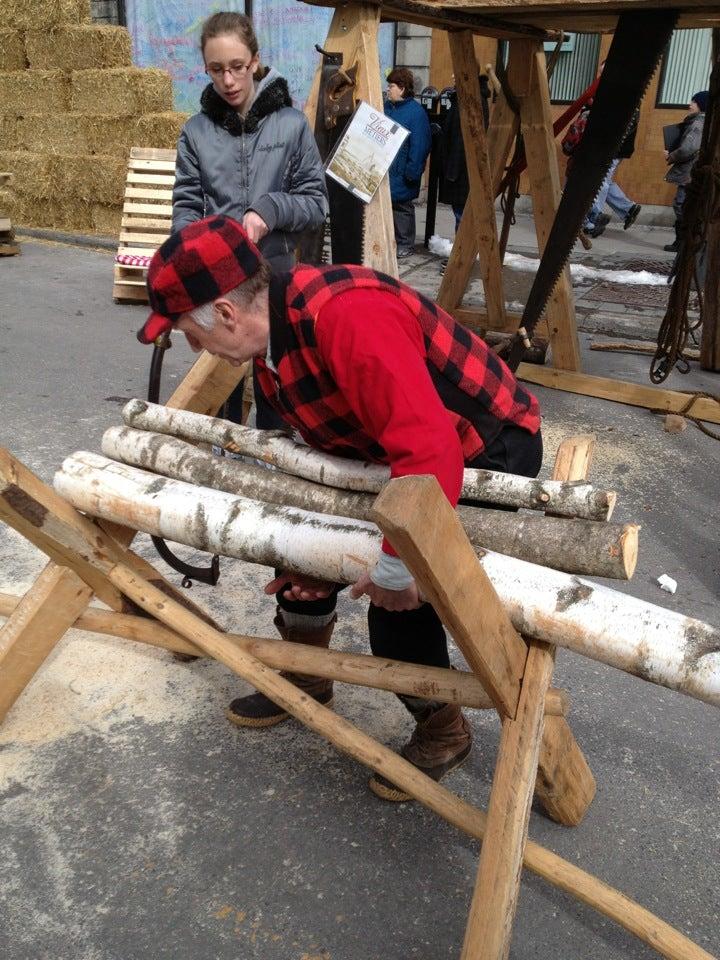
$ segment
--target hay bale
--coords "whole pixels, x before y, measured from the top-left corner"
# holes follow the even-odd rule
[[[0,21],[7,27],[22,30],[36,30],[49,29],[61,24],[86,23],[90,21],[90,0],[0,0]]]
[[[153,68],[128,67],[105,70],[96,69],[76,71],[71,75],[72,83],[71,110],[85,115],[133,116],[165,111],[172,109],[172,86],[169,74],[165,71]]]
[[[14,30],[0,29],[0,65],[3,71],[14,71],[26,69],[27,63],[24,43],[22,34],[18,31]]]
[[[164,149],[175,149],[181,129],[191,114],[175,112],[164,112],[145,115],[137,118],[134,127],[134,135],[132,145],[142,147],[152,147]]]
[[[122,209],[120,206],[106,206],[98,204],[93,204],[91,210],[93,232],[99,234],[116,238],[119,234],[121,225]]]
[[[25,50],[31,68],[48,69],[61,69],[67,71],[101,68],[106,69],[132,65],[131,39],[127,30],[122,27],[90,24],[61,27],[51,31],[29,31],[25,38]]]
[[[21,148],[19,142],[18,120],[14,117],[7,117],[0,115],[0,151],[4,151],[13,150]]]
[[[55,188],[55,196],[61,199],[78,199],[92,204],[121,205],[123,200],[127,171],[127,161],[111,156],[106,157],[86,155],[84,156],[62,156],[49,158],[51,173]]]
[[[21,225],[45,229],[87,233],[92,232],[92,217],[91,206],[78,200],[44,200],[28,197],[23,197],[14,221]]]
[[[51,197],[55,194],[49,157],[27,151],[1,151],[0,156],[0,169],[13,174],[13,189],[20,195],[39,199]]]
[[[27,149],[50,155],[70,155],[89,154],[110,155],[126,159],[134,142],[133,125],[125,118],[96,116],[90,117],[72,113],[53,115],[29,114],[17,120],[17,145],[19,149]]]
[[[68,110],[70,98],[70,84],[68,75],[61,71],[24,70],[26,71],[0,72],[0,114],[7,116],[21,116],[28,113],[45,113],[54,115]]]

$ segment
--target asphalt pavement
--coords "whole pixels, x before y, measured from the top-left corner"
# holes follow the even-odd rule
[[[368,772],[292,720],[267,731],[240,731],[225,720],[225,706],[248,687],[215,662],[177,663],[166,653],[126,641],[71,630],[56,648],[0,728],[0,955],[6,960],[185,960],[399,960],[459,957],[477,867],[478,845],[415,803],[387,805],[367,791]],[[529,836],[625,892],[713,953],[718,953],[720,867],[718,710],[561,650],[555,680],[571,694],[570,724],[598,782],[597,796],[581,826],[564,829],[533,808]],[[103,429],[119,422],[122,402],[146,392],[149,352],[134,340],[147,308],[112,303],[112,253],[39,240],[22,240],[22,256],[0,260],[0,441],[47,482],[69,452],[98,449]],[[720,444],[691,425],[681,434],[664,433],[663,418],[646,410],[534,387],[542,405],[546,477],[561,438],[593,431],[598,439],[591,479],[619,493],[615,519],[642,523],[638,569],[632,582],[610,584],[622,592],[720,626],[717,486]],[[656,955],[625,931],[529,873],[524,873],[511,953],[515,960],[563,958],[643,960]],[[273,603],[261,592],[270,570],[225,559],[218,587],[193,586],[190,595],[230,630],[272,636]],[[398,748],[411,730],[405,711],[390,694],[338,685],[335,709],[383,742]],[[470,713],[477,744],[468,762],[446,780],[448,787],[475,804],[487,804],[500,729],[490,711]],[[666,228],[642,227],[600,238],[592,253],[596,264],[661,259]],[[45,566],[42,556],[13,532],[0,527],[0,591],[20,594]],[[603,333],[587,329],[580,333],[585,371],[647,384],[648,356],[590,352]],[[367,653],[364,605],[340,597],[337,647]],[[438,286],[439,259],[420,249],[402,268],[407,281]],[[166,359],[163,395],[167,396],[193,363],[180,336]],[[692,365],[689,375],[671,374],[667,387],[720,393],[717,377]],[[530,220],[514,228],[510,250],[532,257]],[[649,337],[661,314],[657,309],[633,316]],[[675,596],[661,592],[655,579],[665,572],[679,582]],[[155,556],[147,536],[136,541],[143,556]],[[179,578],[158,559],[157,566],[176,584]]]

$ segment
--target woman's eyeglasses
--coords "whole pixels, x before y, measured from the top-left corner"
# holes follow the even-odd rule
[[[234,63],[226,67],[218,65],[213,65],[206,67],[206,71],[213,79],[220,80],[224,77],[225,73],[229,72],[233,78],[237,79],[245,75],[250,68],[251,63],[246,64],[242,63]]]

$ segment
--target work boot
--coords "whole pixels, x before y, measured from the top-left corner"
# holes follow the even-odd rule
[[[400,755],[432,779],[438,781],[449,772],[462,764],[469,754],[472,746],[472,734],[470,725],[457,704],[436,702],[401,696],[401,700],[416,719],[416,727],[410,739],[401,749]],[[376,773],[369,781],[370,790],[384,800],[400,802],[412,799],[408,794],[381,775]]]
[[[226,714],[229,720],[238,726],[261,728],[275,725],[290,717],[286,711],[260,692],[232,700]],[[334,629],[336,616],[325,626],[314,630],[302,631],[286,628],[279,612],[273,623],[284,641],[295,643],[300,643],[327,649]],[[313,697],[320,704],[330,707],[333,701],[333,681],[287,671],[281,671],[280,676],[288,680],[299,689]]]
[[[624,220],[624,230],[630,229],[635,222],[642,208],[639,204],[633,204]]]

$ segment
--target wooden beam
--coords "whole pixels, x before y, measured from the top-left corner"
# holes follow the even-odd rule
[[[49,563],[30,589],[14,608],[0,632],[0,723],[56,644],[87,605],[92,595],[93,590],[71,570]]]
[[[337,650],[324,650],[305,644],[230,633],[224,635],[233,643],[274,669],[308,674],[346,683],[413,696],[426,696],[430,690],[433,699],[478,709],[494,709],[493,705],[476,676],[472,672],[431,667]],[[203,657],[204,651],[169,628],[148,617],[117,613],[90,606],[83,610],[71,624],[72,628],[135,641],[190,656]],[[545,713],[555,716],[565,715],[569,708],[569,696],[565,690],[551,689],[546,696]],[[0,617],[11,617],[23,602],[23,597],[0,592]],[[4,669],[0,658],[0,677]],[[54,571],[63,569],[52,564]]]
[[[544,725],[535,788],[535,793],[546,812],[553,820],[567,826],[576,826],[582,821],[594,798],[596,790],[596,782],[591,770],[565,718],[554,718]],[[578,481],[587,480],[595,445],[595,435],[583,434],[566,439],[560,445],[556,454],[552,479],[564,481]]]
[[[518,377],[527,382],[564,391],[669,413],[682,413],[691,398],[692,394],[567,371],[542,367],[521,363],[518,369]],[[701,396],[692,406],[688,414],[701,420],[720,424],[720,403],[713,399]]]
[[[510,44],[510,57],[508,65],[508,80],[520,104],[521,126],[524,141],[538,246],[541,256],[546,245],[560,200],[561,190],[556,146],[554,141],[549,89],[545,65],[545,55],[540,43],[529,40],[512,40]],[[576,325],[574,301],[569,270],[566,266],[549,299],[545,311],[548,324],[554,367],[576,371],[581,369],[580,351]],[[530,73],[529,93],[524,93],[528,69]]]
[[[495,199],[482,108],[480,86],[472,36],[468,30],[449,33],[449,40],[455,78],[469,185],[468,203],[472,210],[474,237],[473,249],[477,248],[488,316],[493,326],[505,324],[505,301],[502,278],[502,270],[495,212]]]
[[[399,277],[389,179],[387,176],[382,179],[378,188],[365,210],[365,230],[363,260],[364,265],[392,276]],[[365,100],[380,113],[384,110],[378,42],[378,31],[381,7],[368,4],[351,4],[345,10],[346,15],[352,14],[358,18],[358,41],[356,53],[358,68],[356,101]]]
[[[187,410],[214,416],[238,384],[247,374],[251,368],[251,363],[245,363],[238,367],[233,366],[223,359],[203,352],[166,403],[168,407]]]
[[[543,721],[544,698],[551,682],[554,660],[553,647],[531,640],[516,718],[503,718],[501,738],[491,792],[476,884],[472,900],[462,953],[462,960],[504,960],[509,953],[513,921],[516,909],[533,792],[537,771]]]
[[[480,565],[459,521],[435,478],[431,476],[407,476],[390,481],[378,497],[372,512],[372,517],[411,571],[424,597],[430,602],[449,631],[472,669],[478,676],[501,716],[515,717],[528,647],[514,629],[489,580]]]

